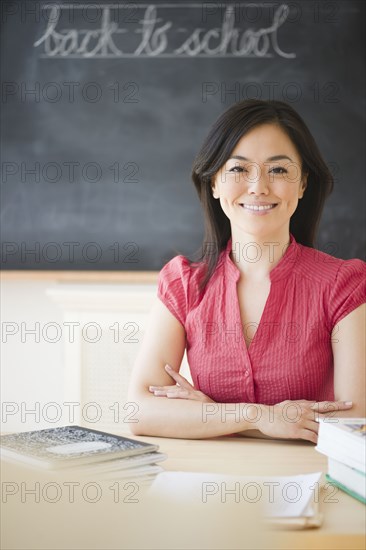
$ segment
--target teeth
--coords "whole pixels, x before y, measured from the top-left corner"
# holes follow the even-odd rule
[[[275,204],[263,206],[259,206],[242,204],[241,206],[247,209],[256,210],[260,211],[261,210],[267,210],[272,209],[275,205]]]

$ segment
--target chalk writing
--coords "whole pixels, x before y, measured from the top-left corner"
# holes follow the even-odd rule
[[[101,10],[101,21],[98,28],[87,29],[69,28],[59,28],[63,9],[76,10],[81,6],[69,4],[44,6],[48,12],[46,29],[43,35],[34,43],[34,47],[44,46],[42,57],[64,58],[69,57],[91,58],[102,57],[254,57],[260,58],[278,56],[286,58],[294,58],[297,54],[284,52],[279,45],[278,30],[285,23],[291,9],[285,4],[281,4],[273,13],[273,21],[269,26],[255,30],[251,28],[242,29],[235,26],[235,5],[227,5],[223,15],[221,27],[207,28],[198,27],[193,29],[177,28],[173,21],[158,17],[158,8],[154,5],[148,5],[143,13],[142,19],[138,19],[135,26],[121,27],[113,19],[113,10],[122,9],[122,5],[97,7]],[[177,4],[169,6],[177,13],[181,9],[185,10],[201,6]],[[184,32],[189,34],[178,47],[173,47],[172,42]],[[141,39],[137,47],[131,47],[140,34]]]

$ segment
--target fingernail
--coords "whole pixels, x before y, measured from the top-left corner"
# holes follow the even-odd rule
[[[346,401],[345,404],[346,406],[350,406],[354,403],[351,401]]]
[[[173,369],[169,366],[171,365],[166,364],[165,367],[166,370],[171,370]]]

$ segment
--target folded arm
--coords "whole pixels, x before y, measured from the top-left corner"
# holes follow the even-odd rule
[[[161,301],[157,299],[152,309],[144,340],[135,363],[130,383],[128,400],[136,403],[137,411],[134,416],[137,422],[129,424],[133,434],[177,438],[198,439],[215,437],[248,431],[248,435],[261,433],[269,437],[289,439],[304,439],[316,443],[318,429],[317,416],[328,416],[327,411],[337,411],[337,416],[345,415],[352,416],[361,412],[360,407],[354,411],[352,406],[341,401],[319,403],[303,400],[295,402],[287,401],[279,403],[272,407],[261,404],[235,403],[216,403],[194,387],[178,374],[184,353],[186,336],[184,328]],[[355,396],[360,404],[363,390],[354,390],[350,399],[347,392],[351,391],[349,386],[342,389],[342,395],[347,402]],[[165,365],[170,365],[172,370],[167,370]],[[292,418],[294,411],[297,421]],[[353,382],[357,384],[357,375]]]

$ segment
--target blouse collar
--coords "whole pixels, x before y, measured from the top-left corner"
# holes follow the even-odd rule
[[[279,280],[289,276],[295,267],[295,263],[298,258],[299,246],[291,232],[290,235],[290,242],[285,252],[278,263],[269,273],[271,282]],[[239,279],[241,273],[239,269],[230,258],[230,254],[232,246],[232,237],[230,237],[226,246],[223,257],[226,268],[226,272],[237,280]]]

